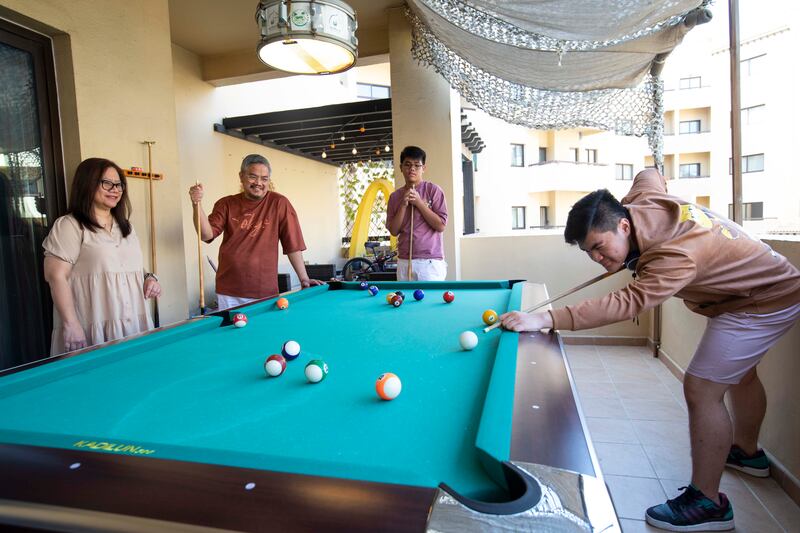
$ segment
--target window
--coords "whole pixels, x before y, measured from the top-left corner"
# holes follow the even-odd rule
[[[679,84],[679,89],[686,89],[701,88],[701,76],[696,77],[691,77],[681,78]]]
[[[743,220],[763,220],[763,202],[742,203],[743,213]],[[728,203],[728,218],[733,220],[733,205]]]
[[[511,144],[511,166],[516,167],[524,167],[524,144]]]
[[[616,180],[633,180],[633,164],[616,164]]]
[[[477,172],[478,170],[478,155],[477,153],[473,153],[472,155],[473,171]]]
[[[540,226],[549,227],[550,224],[549,221],[548,206],[540,206]]]
[[[685,134],[700,133],[701,121],[699,120],[691,120],[689,121],[681,121],[679,124],[679,134]]]
[[[755,77],[761,73],[762,67],[766,54],[756,56],[740,61],[740,77]]]
[[[764,153],[760,154],[755,154],[742,156],[742,173],[757,172],[764,170]],[[729,158],[729,174],[732,174],[732,158]]]
[[[758,124],[762,122],[765,114],[765,105],[762,104],[741,109],[741,121],[742,125],[751,125]]]
[[[701,177],[700,172],[701,167],[700,163],[693,163],[689,164],[681,164],[679,168],[679,178],[696,178]]]
[[[539,162],[542,163],[547,161],[547,148],[545,147],[539,147]]]
[[[525,229],[525,212],[526,208],[523,206],[513,206],[512,209],[512,229]]]
[[[386,86],[361,83],[357,83],[357,96],[361,99],[378,99],[389,98],[391,95],[390,87]]]
[[[589,163],[597,163],[597,150],[595,149],[586,149],[586,162]]]
[[[579,149],[577,148],[570,148],[572,154],[572,158],[574,162],[578,162],[580,161],[579,156]]]

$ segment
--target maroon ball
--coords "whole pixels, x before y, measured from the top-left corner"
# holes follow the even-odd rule
[[[454,301],[455,297],[455,294],[451,291],[445,291],[443,294],[443,299],[446,303],[450,303]]]

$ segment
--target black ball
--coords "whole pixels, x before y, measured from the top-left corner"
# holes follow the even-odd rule
[[[401,291],[395,291],[395,294],[400,296],[401,298],[405,299],[405,296],[403,292]]]

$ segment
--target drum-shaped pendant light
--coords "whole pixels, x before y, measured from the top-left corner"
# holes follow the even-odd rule
[[[260,60],[272,68],[299,74],[331,74],[345,71],[354,65],[357,57],[357,39],[355,35],[357,24],[355,12],[345,3],[339,0],[260,0],[255,19],[260,26],[261,40],[257,49]]]

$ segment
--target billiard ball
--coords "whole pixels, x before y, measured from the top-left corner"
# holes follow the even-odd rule
[[[392,306],[396,308],[401,306],[404,300],[403,299],[400,295],[394,294],[396,295],[392,297],[391,302]]]
[[[315,359],[309,362],[305,367],[305,376],[310,383],[318,383],[325,379],[328,373],[328,366],[323,360]]]
[[[387,372],[378,377],[376,384],[376,392],[379,397],[384,400],[392,400],[398,396],[403,388],[399,377],[392,373]]]
[[[446,303],[450,303],[454,301],[455,297],[455,294],[451,291],[445,291],[443,294],[443,299]]]
[[[282,348],[281,354],[284,356],[287,361],[291,361],[295,359],[299,356],[301,351],[299,343],[290,339],[289,341],[285,342]]]
[[[386,297],[386,299],[387,303],[391,305],[392,303],[392,298],[397,294],[393,292],[390,292]]]
[[[482,315],[482,319],[485,324],[490,325],[494,324],[498,320],[498,316],[496,312],[491,309],[487,309]]]
[[[366,281],[361,281],[359,284],[359,288],[362,290],[367,290],[369,286],[368,282]]]
[[[423,290],[419,289],[418,289],[414,291],[413,296],[415,300],[420,301],[424,298],[425,295]]]
[[[459,338],[459,342],[461,346],[464,350],[472,350],[477,346],[478,342],[478,337],[474,332],[470,331],[465,331],[460,334]]]
[[[400,292],[399,290],[394,293],[399,296],[404,300],[405,298],[405,295],[401,290]]]
[[[238,328],[242,328],[246,326],[248,322],[247,316],[243,313],[235,313],[232,318],[233,325]]]
[[[379,288],[373,285],[368,287],[368,292],[369,290],[370,295],[374,296],[378,294],[379,290]]]
[[[283,374],[286,368],[286,360],[283,356],[278,354],[274,354],[269,356],[265,362],[264,367],[265,371],[268,376],[275,377],[279,376]]]
[[[277,300],[276,303],[277,308],[283,310],[287,309],[289,306],[289,301],[285,298],[282,297]]]

